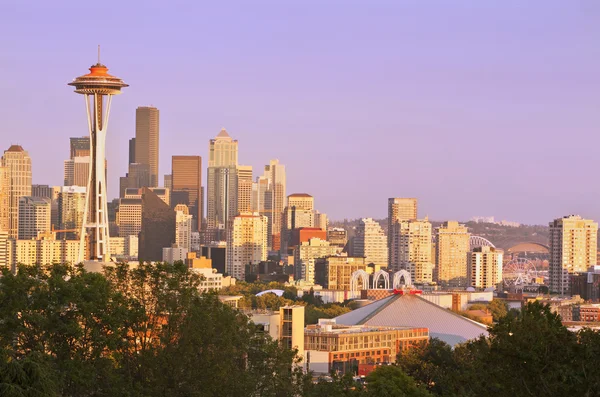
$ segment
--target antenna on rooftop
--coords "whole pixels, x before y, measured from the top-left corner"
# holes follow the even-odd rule
[[[100,64],[100,45],[98,45],[98,64]]]

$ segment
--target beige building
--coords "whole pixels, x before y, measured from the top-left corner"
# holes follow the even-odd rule
[[[417,219],[417,198],[389,198],[388,201],[388,266],[392,266],[392,263],[397,262],[397,258],[392,257],[394,253],[392,248],[398,244],[392,240],[395,236],[392,232],[395,224],[401,221],[412,221]]]
[[[314,213],[314,226],[323,230],[328,230],[329,220],[325,213],[321,213],[317,210],[315,210]]]
[[[138,107],[136,110],[136,124],[135,147],[135,162],[148,165],[149,169],[149,187],[159,187],[159,181],[159,110],[154,107]],[[139,186],[140,188],[145,186]]]
[[[226,272],[231,276],[239,280],[244,280],[246,264],[257,264],[267,259],[268,248],[267,247],[267,232],[268,224],[267,218],[256,213],[241,213],[230,221],[227,237],[226,262]]]
[[[237,186],[238,190],[237,195],[237,208],[238,212],[253,212],[252,203],[252,197],[253,175],[252,166],[239,165],[237,168]]]
[[[68,239],[78,239],[82,227],[86,200],[86,188],[79,186],[64,186],[56,188],[57,192],[57,217],[58,229],[63,230],[74,230],[70,232],[61,232],[58,236]]]
[[[353,272],[360,270],[367,271],[367,265],[364,257],[350,257],[339,255],[315,260],[315,283],[321,285],[324,289],[335,290],[343,290],[347,291],[351,289],[351,280]]]
[[[448,221],[436,229],[435,259],[435,278],[438,283],[455,287],[463,287],[468,286],[468,274],[467,255],[470,249],[470,234],[467,228],[455,221]]]
[[[142,193],[143,189],[137,189],[129,188],[125,190],[125,198],[119,199],[119,209],[117,215],[117,224],[119,227],[119,237],[138,236],[141,230],[142,222]],[[158,197],[168,205],[170,205],[170,195],[168,189],[162,188],[150,188]]]
[[[64,186],[74,186],[87,187],[89,175],[90,156],[80,156],[64,161]]]
[[[467,256],[468,260],[468,274],[469,286],[477,288],[484,288],[497,287],[502,281],[503,251],[492,247],[485,246],[481,247],[475,248],[473,252],[469,252]]]
[[[194,231],[200,231],[203,215],[203,206],[202,187],[201,183],[202,175],[202,160],[200,156],[172,156],[172,173],[169,179],[165,174],[165,187],[169,189],[166,185],[170,183],[171,191],[171,199],[172,205],[183,204],[189,208],[189,214],[194,218]]]
[[[238,141],[232,139],[224,128],[223,128],[217,136],[209,141],[209,161],[207,175],[207,228],[214,232],[219,230],[224,231],[229,223],[229,220],[238,214]]]
[[[272,339],[277,340],[287,349],[297,349],[297,353],[298,357],[304,357],[305,336],[304,332],[305,312],[305,307],[300,305],[282,306],[278,311],[259,311],[255,310],[247,313],[251,321],[260,327],[265,333],[270,335]]]
[[[10,175],[8,167],[1,166],[1,160],[0,163],[0,232],[4,231],[9,232],[10,228]]]
[[[37,238],[39,233],[41,233],[50,231],[51,225],[51,203],[49,198],[24,196],[19,198],[19,208],[18,212],[19,216],[19,230],[18,235],[19,239],[28,239]]]
[[[549,268],[550,284],[550,291],[562,294],[570,294],[569,278],[569,274],[581,272],[586,272],[589,267],[596,265],[597,261],[597,245],[598,223],[591,220],[584,219],[579,216],[572,215],[556,219],[549,224],[550,228],[550,264]]]
[[[177,204],[174,209],[176,213],[176,246],[180,248],[186,248],[189,252],[191,245],[191,238],[193,217],[189,213],[188,207],[184,204]]]
[[[403,221],[395,223],[392,230],[393,235],[392,259],[391,270],[397,271],[403,269],[405,269],[410,272],[413,283],[427,283],[432,282],[432,273],[433,269],[432,258],[432,227],[427,218],[423,220]]]
[[[10,265],[12,269],[15,269],[16,265],[20,264],[28,266],[38,264],[69,263],[74,264],[78,263],[79,247],[79,240],[56,240],[56,233],[51,232],[41,233],[37,239],[23,240],[13,240],[10,242],[13,253]]]
[[[297,276],[309,283],[315,284],[315,259],[320,258],[324,258],[336,255],[340,249],[335,246],[331,246],[329,242],[318,238],[312,238],[307,242],[303,242],[298,246],[294,248],[294,265],[300,268],[300,272],[296,272]]]
[[[362,218],[359,223],[356,229],[356,233],[354,238],[353,253],[354,257],[365,257],[365,262],[368,264],[374,263],[372,264],[383,266],[387,266],[388,252],[387,241],[387,237],[384,232],[379,223],[370,218]]]
[[[0,267],[6,267],[10,268],[12,263],[12,244],[11,244],[13,240],[9,239],[9,235],[7,230],[0,230]]]
[[[3,157],[1,158],[0,165],[8,169],[9,179],[9,186],[8,190],[9,200],[9,236],[12,238],[18,238],[19,226],[18,227],[19,217],[18,213],[19,209],[19,201],[22,196],[31,196],[32,182],[31,159],[28,153],[20,145],[12,145],[9,149],[5,151]]]
[[[314,197],[308,194],[304,193],[297,193],[288,195],[288,202],[287,206],[291,208],[294,207],[298,210],[306,210],[310,211],[314,210]]]
[[[273,249],[277,250],[281,248],[273,245],[273,236],[277,236],[276,240],[281,237],[282,227],[282,216],[284,209],[287,205],[286,188],[286,177],[285,166],[281,164],[276,159],[270,161],[269,165],[265,166],[263,178],[267,181],[267,188],[265,192],[264,203],[264,214],[268,219],[268,243],[269,249]]]

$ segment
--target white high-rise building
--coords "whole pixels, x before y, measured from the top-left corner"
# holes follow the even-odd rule
[[[276,159],[270,161],[269,165],[266,165],[264,170],[263,181],[266,181],[267,187],[265,191],[263,213],[268,219],[268,240],[269,248],[278,249],[281,247],[273,247],[273,237],[276,236],[276,239],[280,239],[282,230],[282,216],[284,209],[287,205],[286,188],[286,177],[285,166],[281,164]]]
[[[396,236],[391,232],[394,228],[396,223],[403,221],[411,221],[417,219],[417,198],[389,198],[388,201],[388,266],[392,266],[393,263],[398,263],[398,258],[393,257],[394,253],[393,246],[394,248],[398,243],[392,239]]]
[[[503,251],[487,246],[474,248],[473,252],[469,252],[467,256],[468,262],[468,272],[467,276],[470,284],[469,285],[476,288],[484,288],[497,287],[502,281]]]
[[[9,149],[5,151],[0,163],[0,166],[8,168],[9,182],[8,192],[9,200],[9,236],[12,238],[18,238],[19,228],[18,221],[19,223],[19,201],[22,196],[31,196],[32,190],[32,182],[31,159],[28,153],[20,145],[12,145]]]
[[[184,248],[188,251],[190,251],[192,230],[193,216],[189,214],[189,208],[184,204],[177,204],[174,209],[176,213],[176,246],[180,248]]]
[[[248,264],[257,264],[267,259],[268,248],[267,245],[267,236],[268,222],[267,217],[259,215],[258,213],[242,213],[230,220],[230,225],[228,229],[226,256],[226,270],[229,275],[239,280],[244,280],[245,272],[245,266]]]
[[[432,227],[427,218],[423,220],[403,221],[395,223],[391,232],[394,233],[393,241],[392,254],[394,261],[391,265],[391,269],[395,271],[405,269],[410,272],[412,281],[418,283],[427,283],[432,282],[432,273],[433,269],[432,254]]]
[[[49,198],[24,196],[19,198],[19,225],[18,238],[23,240],[28,239],[34,239],[38,237],[39,233],[42,233],[50,231],[51,225],[51,203]]]
[[[335,246],[331,246],[330,242],[317,238],[311,238],[308,242],[303,242],[298,246],[294,248],[295,279],[303,279],[309,282],[314,282],[314,260],[320,258],[324,258],[335,255],[339,252],[339,248]]]
[[[4,231],[9,233],[10,227],[10,169],[1,165],[1,159],[0,161],[0,232]]]
[[[359,221],[354,239],[353,256],[365,258],[365,263],[383,266],[387,266],[388,251],[387,242],[387,237],[379,223],[370,218],[364,218]]]
[[[550,291],[562,294],[570,294],[569,274],[580,272],[586,272],[589,267],[596,265],[597,261],[597,245],[598,223],[575,215],[556,219],[549,224],[550,255],[549,273],[550,279]]]
[[[436,252],[435,268],[436,280],[438,283],[455,287],[463,287],[468,286],[468,274],[467,254],[470,248],[470,234],[465,226],[455,221],[448,221],[436,229],[436,244],[435,248]]]

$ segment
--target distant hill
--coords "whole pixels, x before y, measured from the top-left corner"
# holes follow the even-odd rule
[[[490,241],[497,247],[505,250],[519,243],[532,242],[548,245],[549,227],[540,225],[522,225],[518,227],[512,227],[488,223],[483,223],[467,222],[463,223],[468,227],[471,234],[486,238]],[[359,222],[359,219],[346,219],[342,221],[330,221],[330,227],[341,227],[347,230],[349,237],[354,236],[354,232]],[[387,219],[377,219],[384,230],[387,235]],[[443,222],[435,221],[431,221],[433,228],[440,226]]]

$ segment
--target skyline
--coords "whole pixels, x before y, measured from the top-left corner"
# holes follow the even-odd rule
[[[135,108],[152,104],[161,111],[160,180],[169,173],[172,155],[201,155],[206,165],[208,142],[223,126],[239,144],[239,163],[252,165],[255,178],[271,159],[278,159],[287,169],[288,193],[305,192],[315,196],[315,205],[333,220],[364,217],[385,218],[389,197],[416,197],[419,201],[419,218],[467,220],[476,215],[540,225],[572,213],[600,220],[600,209],[595,203],[600,188],[593,185],[597,125],[600,121],[597,113],[600,53],[592,41],[600,31],[600,7],[584,0],[575,6],[546,1],[537,5],[467,6],[465,1],[450,5],[378,4],[366,16],[357,2],[305,6],[264,2],[255,6],[193,5],[187,16],[167,7],[139,10],[141,19],[81,38],[69,33],[81,29],[84,22],[72,18],[90,5],[67,2],[51,6],[60,10],[51,21],[44,17],[45,5],[0,4],[0,34],[21,37],[6,44],[2,57],[3,73],[12,77],[0,81],[0,88],[12,94],[1,97],[2,150],[19,143],[31,154],[34,184],[61,185],[63,160],[68,157],[68,138],[87,135],[82,103],[64,85],[95,61],[96,44],[102,44],[102,62],[131,85],[126,96],[115,98],[107,141],[109,197],[118,197],[118,178],[127,172],[128,140],[135,135]],[[123,34],[139,30],[141,39],[122,40]],[[99,11],[110,22],[116,22],[114,15]],[[571,192],[563,187],[563,181],[574,183]],[[336,26],[327,26],[327,18],[336,18]],[[119,10],[126,13],[131,6],[123,4]],[[411,150],[393,151],[406,144]],[[499,26],[512,26],[502,31],[493,31]],[[41,129],[39,120],[49,122]]]

